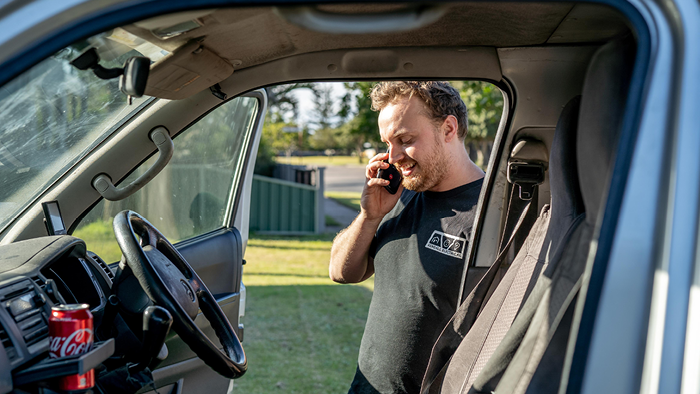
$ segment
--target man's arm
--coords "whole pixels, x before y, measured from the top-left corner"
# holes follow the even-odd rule
[[[361,212],[349,227],[344,230],[335,238],[331,251],[331,257],[329,267],[329,275],[332,280],[339,283],[356,283],[366,280],[374,273],[373,259],[369,255],[369,249],[375,234],[382,219],[396,204],[400,197],[402,188],[393,196],[383,188],[390,182],[380,178],[375,178],[377,172],[380,168],[384,169],[388,168],[389,164],[381,161],[388,158],[388,153],[383,153],[372,158],[366,168],[366,174],[367,182],[364,187],[361,199]]]
[[[350,226],[341,232],[334,240],[331,252],[331,259],[329,267],[329,274],[331,279],[336,282],[343,283],[356,283],[364,281],[374,273],[373,260],[369,255],[369,250],[370,246],[381,220],[373,220],[360,213]]]

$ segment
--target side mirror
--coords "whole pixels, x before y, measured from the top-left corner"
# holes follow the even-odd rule
[[[128,96],[133,97],[140,97],[144,95],[150,70],[150,59],[146,57],[131,57],[124,63],[123,73],[120,77],[119,83],[119,87],[122,92]]]

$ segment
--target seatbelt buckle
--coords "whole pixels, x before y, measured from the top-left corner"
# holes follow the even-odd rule
[[[507,171],[507,181],[519,187],[519,198],[523,200],[531,200],[533,197],[535,188],[544,182],[546,169],[543,163],[537,163],[520,161],[514,160],[516,161],[509,161]]]

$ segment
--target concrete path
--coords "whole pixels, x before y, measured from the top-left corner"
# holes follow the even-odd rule
[[[324,174],[324,183],[325,191],[341,191],[362,192],[365,180],[365,166],[327,166]]]
[[[345,191],[361,193],[365,182],[365,167],[361,166],[327,166],[324,174],[324,185],[325,191]],[[328,198],[324,198],[324,207],[325,215],[330,217],[340,224],[340,226],[326,226],[325,232],[329,233],[336,233],[345,228],[354,220],[358,212],[340,204],[334,200]]]
[[[325,232],[330,233],[336,233],[347,227],[354,220],[358,213],[358,212],[340,204],[332,199],[324,198],[324,207],[325,215],[330,217],[340,224],[340,226],[325,226]]]
[[[337,233],[339,231],[350,225],[359,212],[356,211],[338,203],[334,199],[324,197],[323,202],[323,209],[326,215],[332,217],[336,222],[340,223],[340,227],[330,226],[326,226],[326,232],[333,232]]]

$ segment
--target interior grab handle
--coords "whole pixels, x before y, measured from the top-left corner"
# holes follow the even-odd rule
[[[416,29],[433,23],[440,19],[446,12],[448,8],[444,6],[433,6],[416,7],[404,10],[381,13],[351,14],[344,14],[324,12],[310,6],[298,7],[280,7],[274,8],[278,15],[289,22],[303,28],[317,32],[343,34],[361,34],[382,33],[403,32]]]
[[[154,164],[133,182],[121,188],[117,188],[112,182],[111,178],[107,174],[102,173],[95,177],[92,182],[93,187],[99,192],[101,196],[108,200],[113,201],[121,200],[129,196],[141,188],[151,180],[167,165],[173,154],[174,146],[168,130],[164,126],[160,126],[149,132],[149,137],[159,150],[159,156]]]

